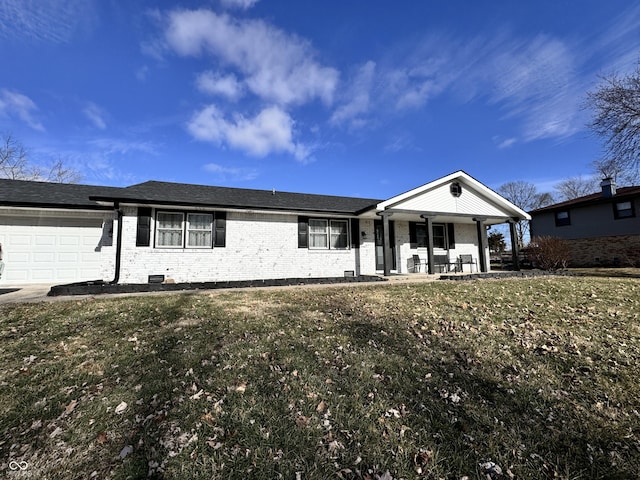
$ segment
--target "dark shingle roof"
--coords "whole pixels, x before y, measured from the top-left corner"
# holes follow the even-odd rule
[[[533,214],[560,209],[568,207],[582,206],[586,206],[601,203],[609,203],[613,200],[621,200],[632,197],[640,196],[640,186],[631,186],[629,187],[620,187],[616,189],[616,194],[612,197],[606,197],[600,192],[595,193],[551,205],[534,210],[528,213]]]
[[[218,208],[229,208],[319,212],[353,214],[366,210],[376,205],[381,200],[373,199],[296,193],[262,190],[245,189],[153,181],[143,182],[105,195],[95,193],[91,198],[96,200],[167,205],[203,206]]]
[[[107,208],[89,199],[90,195],[107,195],[114,194],[120,188],[87,185],[55,183],[5,179],[0,179],[0,205],[11,206],[29,206],[49,208],[61,207],[66,208],[78,208],[103,209]]]

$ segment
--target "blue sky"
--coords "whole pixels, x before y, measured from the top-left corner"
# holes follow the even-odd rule
[[[151,179],[250,188],[387,198],[462,168],[493,189],[510,180],[528,180],[544,190],[565,177],[590,173],[589,163],[600,156],[601,146],[585,127],[590,115],[584,108],[585,94],[598,83],[598,75],[631,72],[640,56],[640,4],[619,0],[460,1],[294,0],[127,1],[119,0],[3,0],[0,4],[0,132],[11,134],[26,146],[33,162],[46,165],[59,158],[83,173],[83,183],[124,186]]]

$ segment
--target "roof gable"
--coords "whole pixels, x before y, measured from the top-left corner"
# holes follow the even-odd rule
[[[530,219],[529,215],[519,208],[463,171],[458,171],[451,174],[384,201],[377,205],[377,210],[386,210],[391,209],[421,212],[436,212],[440,214],[465,215],[471,215],[491,217],[517,217],[523,219]],[[452,183],[458,183],[462,190],[460,196],[454,196],[451,192]]]

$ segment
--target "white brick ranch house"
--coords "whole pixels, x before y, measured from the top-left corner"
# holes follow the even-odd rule
[[[526,213],[466,173],[458,171],[387,200],[355,198],[171,183],[151,181],[123,188],[0,180],[0,236],[5,266],[0,285],[31,283],[64,283],[93,280],[117,283],[146,283],[151,281],[206,282],[293,278],[313,278],[401,273],[422,269],[430,273],[453,268],[489,270],[486,227],[501,223],[510,223],[512,230],[515,222],[531,217]],[[473,258],[471,264],[457,265],[459,255]]]

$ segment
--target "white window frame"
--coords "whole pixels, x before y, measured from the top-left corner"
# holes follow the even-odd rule
[[[336,219],[334,220],[330,220],[329,225],[329,232],[330,236],[329,241],[329,248],[335,250],[345,250],[349,249],[349,221],[345,219],[346,220],[340,220]],[[334,238],[338,238],[343,235],[341,233],[337,234],[333,233],[333,224],[344,224],[345,228],[345,234],[344,232],[345,240],[345,247],[334,247],[334,241],[333,243]]]
[[[309,218],[308,223],[308,248],[311,250],[350,250],[350,223],[348,219]],[[345,247],[332,247],[334,238],[338,238],[343,234],[334,234],[331,227],[335,224],[344,224],[346,227]],[[324,237],[324,242],[326,246],[313,246],[314,242],[311,240],[315,236],[320,236]],[[323,227],[323,232],[312,232],[312,223],[316,223],[315,227],[318,228],[322,223]]]
[[[184,212],[166,211],[157,211],[155,218],[155,247],[166,248],[179,249],[183,248],[184,243],[185,221],[185,216]],[[177,228],[164,228],[160,226],[160,222],[159,218],[161,214],[176,215],[181,217],[181,225],[180,229],[181,233],[181,241],[179,245],[168,245],[160,244],[159,240],[160,238],[160,233],[164,231],[177,231]]]
[[[186,248],[199,249],[209,249],[213,248],[214,238],[214,215],[210,213],[200,212],[188,212],[187,215],[187,219],[185,227],[186,232],[185,237],[186,243],[185,241]],[[190,232],[210,232],[209,243],[206,245],[190,245]],[[196,228],[192,228],[191,223],[190,217],[195,215],[206,216],[210,218],[210,225],[208,229]]]
[[[325,250],[329,249],[329,244],[330,240],[329,233],[329,221],[326,219],[310,218],[308,222],[309,249],[316,250]],[[324,237],[324,242],[325,246],[313,246],[314,242],[312,239],[315,237]],[[321,223],[323,225],[323,232],[312,232],[312,222],[317,223],[313,227],[319,228]]]

